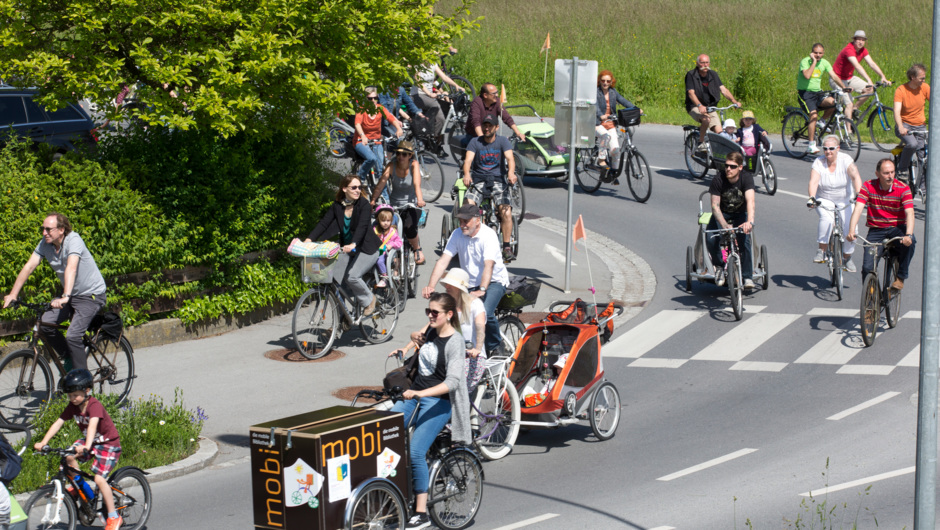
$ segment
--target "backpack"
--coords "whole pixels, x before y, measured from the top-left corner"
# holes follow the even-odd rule
[[[22,465],[22,457],[17,453],[4,436],[0,433],[0,479],[6,487],[9,483],[19,475]]]

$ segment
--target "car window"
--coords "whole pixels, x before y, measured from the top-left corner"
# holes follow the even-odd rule
[[[26,109],[28,121],[31,123],[39,123],[47,121],[46,114],[41,107],[30,98],[23,98]]]
[[[80,112],[70,105],[68,105],[53,112],[47,111],[50,121],[76,120],[83,120],[84,118],[80,113]]]
[[[25,108],[21,97],[17,96],[0,97],[0,126],[6,126],[12,124],[26,123],[26,117]]]

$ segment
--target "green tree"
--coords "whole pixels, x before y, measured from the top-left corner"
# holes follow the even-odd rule
[[[136,86],[136,95],[143,105],[132,111],[142,122],[184,129],[213,130],[227,136],[241,130],[262,130],[297,123],[294,118],[309,114],[352,109],[353,99],[367,85],[389,86],[408,78],[408,66],[436,60],[435,56],[477,23],[468,20],[470,0],[462,0],[452,14],[432,14],[433,0],[67,0],[0,0],[0,76],[10,83],[41,87],[41,102],[54,109],[75,98],[88,98],[117,118],[112,102],[125,86]]]

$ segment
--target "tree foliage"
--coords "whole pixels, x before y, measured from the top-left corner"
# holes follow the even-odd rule
[[[435,61],[436,55],[477,23],[467,19],[470,0],[462,0],[453,14],[432,13],[432,0],[0,0],[0,76],[10,83],[41,87],[43,95],[40,101],[53,109],[77,98],[88,98],[117,118],[112,102],[125,86],[134,86],[141,106],[131,111],[146,123],[186,129],[214,130],[228,136],[240,130],[268,130],[273,125],[297,123],[293,118],[308,114],[352,109],[354,99],[366,85],[390,86],[409,77],[409,66]]]

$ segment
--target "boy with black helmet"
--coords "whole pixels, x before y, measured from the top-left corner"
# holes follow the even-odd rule
[[[91,469],[95,476],[95,482],[103,498],[108,514],[105,530],[117,530],[124,521],[115,510],[112,491],[106,478],[117,462],[121,452],[119,434],[112,420],[102,404],[87,393],[92,387],[93,376],[87,369],[73,369],[66,374],[63,383],[64,390],[68,395],[70,403],[46,433],[42,440],[34,445],[35,450],[42,450],[58,432],[67,420],[74,418],[85,437],[75,441],[76,456],[67,456],[67,462],[70,468],[78,468],[78,461],[85,462],[95,458]],[[83,481],[80,476],[76,477],[81,487]],[[74,496],[77,492],[70,491]]]

